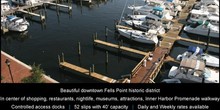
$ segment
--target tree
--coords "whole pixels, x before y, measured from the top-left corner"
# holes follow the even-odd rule
[[[44,70],[40,68],[40,64],[36,66],[35,63],[32,65],[31,76],[23,78],[22,81],[24,83],[43,83],[42,78],[42,74],[46,73],[45,72]]]

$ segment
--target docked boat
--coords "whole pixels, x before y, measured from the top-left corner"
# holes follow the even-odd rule
[[[190,13],[189,19],[186,21],[190,23],[194,23],[194,24],[199,21],[210,21],[211,24],[215,25],[219,25],[219,11],[217,9],[219,8],[211,10],[209,9],[208,11],[208,8],[203,5],[202,7],[201,5],[201,9],[198,10],[196,9],[191,10]]]
[[[172,66],[169,72],[168,77],[171,78],[183,79],[188,80],[199,83],[219,83],[219,71],[217,70],[215,70],[205,67],[205,64],[203,60],[199,60],[187,58],[186,58],[182,60],[179,67],[175,66]]]
[[[174,78],[172,79],[164,79],[160,82],[163,83],[180,83],[182,82],[178,79]]]
[[[12,2],[13,3],[19,5],[33,5],[41,1],[42,0],[11,0]]]
[[[157,44],[158,42],[157,34],[155,33],[158,33],[152,30],[147,31],[149,32],[145,32],[137,30],[125,29],[119,28],[118,31],[120,34],[120,35],[132,40],[142,43],[153,44]]]
[[[29,23],[25,18],[21,18],[13,15],[8,15],[10,16],[2,17],[1,20],[1,26],[2,26],[10,30],[11,31],[23,32],[26,31],[29,25]]]
[[[169,11],[165,10],[159,6],[158,7],[154,7],[153,9],[154,10],[149,13],[137,15],[129,15],[129,17],[131,17],[132,19],[139,20],[143,20],[141,21],[146,20],[144,19],[148,16],[151,16],[151,18],[159,19],[163,19],[172,20],[173,18],[173,16],[171,16]]]
[[[8,0],[1,0],[1,14],[3,14],[5,12],[10,10],[10,6]]]
[[[209,36],[211,37],[218,38],[219,38],[219,26],[211,24],[210,22],[206,21],[200,21],[194,24],[187,25],[184,27],[184,31],[186,31],[186,32],[199,35],[208,36],[208,31],[210,30]]]
[[[201,49],[201,48],[193,46],[189,46],[187,50],[187,51],[182,54],[178,55],[176,59],[179,60],[181,60],[185,58],[190,58],[205,60],[206,62],[205,61],[206,66],[219,67],[219,58],[213,56],[202,52],[204,51]]]
[[[125,23],[130,26],[140,30],[143,31],[147,31],[151,29],[158,31],[158,34],[164,34],[165,32],[165,28],[164,28],[162,23],[158,21],[152,21],[148,20],[144,21],[132,20],[124,20]]]

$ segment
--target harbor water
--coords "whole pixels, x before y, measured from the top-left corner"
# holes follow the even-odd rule
[[[129,5],[133,5],[135,0],[93,0],[92,4],[82,4],[73,1],[71,14],[68,13],[65,8],[61,8],[58,15],[56,11],[56,7],[52,6],[46,10],[46,21],[44,25],[38,22],[39,18],[32,17],[33,20],[28,19],[30,26],[26,32],[22,33],[9,32],[9,33],[2,34],[1,41],[1,49],[12,56],[29,65],[36,64],[40,64],[42,69],[52,78],[62,83],[97,83],[101,82],[72,71],[64,71],[59,69],[58,59],[58,55],[64,54],[65,61],[84,68],[89,69],[94,63],[95,67],[95,72],[105,75],[114,79],[121,79],[122,75],[130,74],[132,70],[139,62],[143,57],[143,56],[127,52],[118,52],[118,50],[102,46],[94,47],[92,42],[94,33],[97,33],[98,39],[117,44],[122,41],[124,46],[125,46],[146,51],[150,51],[154,49],[154,45],[145,44],[141,44],[129,40],[119,36],[115,31],[114,25],[116,20],[124,19],[120,16],[125,16],[133,12],[126,7]],[[170,56],[174,58],[185,51],[189,45],[199,46],[204,49],[207,47],[182,41],[177,41],[171,51]],[[167,77],[167,73],[173,64],[174,63],[165,63],[160,72],[155,80],[156,82],[160,82],[165,77]],[[207,37],[189,34],[182,32],[179,36],[203,41],[207,41]],[[219,48],[208,47],[208,53],[219,57]],[[219,39],[210,38],[210,43],[218,44]],[[135,5],[142,5],[145,3],[141,0],[136,0]],[[78,55],[78,45],[79,41],[81,45],[81,56]],[[106,66],[106,51],[108,51],[108,63]],[[105,27],[108,27],[107,36],[105,38]],[[35,11],[36,13],[43,12],[43,8]],[[28,15],[23,15],[27,18],[28,18]]]

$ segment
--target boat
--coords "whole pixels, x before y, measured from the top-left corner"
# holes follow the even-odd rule
[[[128,25],[133,27],[134,28],[138,29],[142,31],[148,31],[150,29],[157,30],[158,32],[158,34],[164,34],[166,32],[164,26],[163,28],[163,24],[161,22],[152,20],[141,21],[135,20],[124,20],[124,22]]]
[[[185,58],[191,58],[205,60],[205,62],[206,66],[219,67],[219,58],[216,57],[205,53],[203,53],[203,50],[197,46],[198,47],[194,46],[189,46],[187,50],[187,51],[182,54],[178,55],[176,59],[179,60],[181,60]]]
[[[140,31],[138,30],[126,29],[118,28],[118,33],[119,31],[120,35],[132,40],[142,43],[152,44],[156,44],[158,43],[157,32],[153,31],[154,30],[150,30],[147,32]]]
[[[3,12],[9,11],[10,10],[10,6],[8,0],[1,0],[1,15],[5,13]]]
[[[170,15],[169,11],[163,10],[163,7],[162,9],[159,5],[158,7],[154,7],[153,9],[154,10],[149,13],[137,15],[127,15],[131,18],[137,20],[143,20],[141,21],[145,20],[146,17],[154,18],[155,19],[163,19],[172,20],[173,18],[174,17]]]
[[[219,0],[200,0],[200,2],[198,2],[194,5],[194,9],[200,9],[202,5],[206,5],[205,6],[218,8],[219,6]]]
[[[206,21],[198,21],[197,23],[193,24],[186,25],[184,28],[184,32],[185,31],[189,33],[200,35],[213,37],[215,38],[219,38],[219,26],[211,24],[210,22]],[[210,30],[210,34],[209,32]]]
[[[41,2],[41,0],[11,0],[12,3],[19,5],[33,5],[37,3]]]
[[[180,83],[182,82],[178,79],[174,78],[170,79],[164,79],[160,82],[163,83]]]
[[[201,9],[197,10],[198,9],[193,9],[190,11],[190,15],[188,20],[186,21],[190,24],[194,23],[192,24],[194,24],[199,21],[210,21],[211,24],[215,25],[219,25],[219,11],[214,10],[210,11],[212,10],[208,10],[208,8],[203,5],[202,7],[201,5]]]
[[[215,70],[205,67],[205,62],[203,60],[199,60],[188,58],[184,58],[186,59],[182,59],[182,60],[179,67],[175,66],[172,66],[168,74],[168,77],[171,78],[176,78],[182,80],[180,79],[188,80],[199,83],[219,83],[219,71],[217,70]]]
[[[11,31],[23,32],[26,31],[29,25],[29,23],[25,18],[21,18],[13,15],[9,15],[5,17],[3,17],[5,16],[1,17],[1,26],[2,26],[10,30]]]

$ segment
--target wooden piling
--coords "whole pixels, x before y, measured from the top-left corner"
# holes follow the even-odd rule
[[[89,69],[89,76],[91,76],[91,66]]]
[[[65,62],[64,57],[64,53],[62,53],[62,62]]]
[[[60,56],[58,54],[58,61],[60,65]]]
[[[92,72],[95,72],[95,66],[96,65],[92,64]]]
[[[78,44],[78,55],[81,55],[81,46],[79,41]]]
[[[106,64],[108,64],[108,51],[106,51]]]

